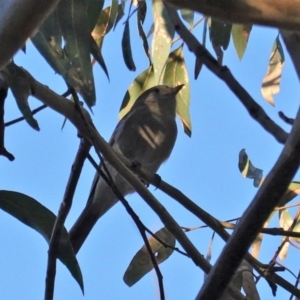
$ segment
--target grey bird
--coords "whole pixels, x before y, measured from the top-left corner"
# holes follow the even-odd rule
[[[109,143],[115,151],[119,151],[124,156],[128,159],[134,162],[138,162],[147,172],[156,173],[161,165],[170,155],[175,143],[177,135],[176,116],[176,95],[184,85],[179,85],[173,88],[163,85],[158,85],[147,90],[140,95],[130,110],[118,124],[113,133]],[[105,214],[111,207],[117,203],[119,199],[114,193],[109,185],[96,173],[88,200],[85,208],[69,232],[71,240],[75,253],[77,253],[99,218]],[[127,195],[134,192],[133,187],[120,175],[114,169],[107,161],[106,166],[115,184],[123,196]]]

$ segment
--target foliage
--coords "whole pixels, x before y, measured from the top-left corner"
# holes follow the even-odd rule
[[[159,84],[171,86],[184,85],[177,97],[177,114],[187,135],[192,136],[192,124],[190,114],[190,72],[186,63],[189,47],[176,32],[173,22],[163,1],[159,0],[147,1],[124,1],[112,0],[107,7],[107,2],[100,0],[67,0],[60,2],[30,39],[36,48],[55,72],[60,75],[67,85],[73,101],[77,104],[75,91],[80,94],[86,105],[91,109],[96,103],[96,88],[93,69],[94,63],[97,62],[109,80],[109,65],[102,53],[108,34],[112,34],[116,26],[124,26],[122,39],[117,42],[121,45],[124,63],[129,71],[136,71],[134,47],[132,40],[133,32],[139,35],[144,50],[145,60],[149,65],[145,70],[137,74],[125,93],[120,109],[119,118],[121,119],[130,109],[139,95],[148,89]],[[242,60],[246,52],[253,24],[240,24],[221,21],[216,18],[207,16],[202,17],[188,9],[180,9],[181,16],[192,33],[198,24],[203,24],[202,46],[207,45],[206,33],[208,29],[210,42],[217,58],[205,57],[219,70],[227,71],[223,65],[224,56],[231,43],[234,47],[238,58]],[[14,191],[0,191],[0,208],[40,233],[50,243],[52,236],[52,231],[57,217],[47,208],[31,197]],[[26,70],[11,61],[0,73],[0,78],[8,85],[25,120],[34,130],[39,130],[40,126],[28,102],[28,97],[35,94],[34,86],[31,78]],[[299,236],[288,237],[287,231],[299,233],[299,215],[293,219],[287,209],[287,204],[299,194],[299,181],[292,181],[263,228],[267,230],[268,221],[274,216],[275,211],[279,210],[279,226],[285,230],[282,245],[277,254],[283,260],[288,254],[288,246],[292,242],[299,243]],[[279,93],[279,87],[285,60],[281,38],[278,33],[271,52],[266,75],[262,82],[261,92],[266,101],[275,106],[274,95]],[[158,265],[167,259],[174,253],[176,238],[169,229],[164,227],[148,240]],[[130,286],[135,284],[154,267],[144,245],[133,258],[124,275],[124,282]],[[68,232],[62,226],[60,245],[57,256],[66,266],[83,290],[83,281],[79,264],[70,243]],[[253,166],[245,151],[241,149],[238,167],[243,176],[252,180],[255,188],[260,188],[263,182],[263,171]],[[232,284],[240,290],[246,280],[242,275],[244,269],[251,273],[254,269],[244,262],[236,273]],[[259,234],[253,244],[253,257],[258,258],[263,235]],[[195,79],[198,77],[205,60],[200,55],[195,58]],[[147,35],[144,27],[146,18],[153,17],[152,29]],[[270,269],[277,262],[275,257],[270,264]],[[253,284],[255,276],[253,275],[249,281]],[[204,58],[206,52],[199,50]],[[276,289],[270,283],[274,294]],[[218,220],[211,218],[219,226]]]

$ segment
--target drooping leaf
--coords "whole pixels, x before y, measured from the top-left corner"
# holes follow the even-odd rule
[[[217,58],[220,64],[222,64],[223,58],[223,50],[226,50],[229,44],[230,40],[230,37],[232,25],[233,24],[221,22],[214,19],[211,19],[210,28],[210,39],[213,47],[217,56]]]
[[[242,149],[239,154],[239,159],[238,166],[241,173],[244,177],[251,179],[253,179],[253,184],[255,187],[259,187],[262,182],[263,176],[263,171],[253,166],[245,150],[246,149]]]
[[[126,92],[122,102],[119,114],[119,119],[122,119],[130,110],[136,100],[140,94],[144,92],[146,90],[154,86],[155,86],[154,74],[152,65],[150,67],[138,75],[131,84]]]
[[[108,28],[107,32],[112,29],[114,25],[118,14],[118,9],[119,3],[118,5],[118,0],[112,0],[111,6],[111,10],[108,21]]]
[[[171,42],[174,36],[175,30],[174,32],[174,27],[172,23],[169,18],[169,16],[161,0],[153,0],[153,7],[154,29],[154,33],[152,41],[152,60],[154,68],[155,81],[158,85],[162,81],[163,77],[162,77],[164,69],[165,64],[169,54],[171,46]]]
[[[193,28],[194,24],[194,11],[187,9],[182,9],[181,10],[180,9],[181,15],[184,21],[185,21],[189,24],[190,28]]]
[[[287,209],[285,209],[279,212],[279,219],[280,227],[284,229],[285,230],[289,230],[293,222],[293,220],[290,214]],[[285,258],[286,258],[289,246],[289,242],[286,242],[281,249],[278,255],[281,260],[285,260]],[[282,241],[285,240],[285,237],[283,237]]]
[[[55,72],[63,76],[66,81],[66,75],[71,67],[71,63],[69,59],[65,54],[62,48],[62,35],[61,31],[58,16],[56,9],[44,22],[35,35],[31,37],[31,41]],[[71,85],[75,84],[72,82],[67,82]]]
[[[203,60],[197,57],[196,57],[195,61],[194,74],[194,79],[197,80],[202,68],[203,64]],[[207,29],[208,25],[207,27],[208,21],[208,17],[206,17],[204,21],[203,31],[203,35],[202,42],[204,48],[206,44]]]
[[[284,206],[293,199],[300,194],[300,182],[298,181],[294,181],[290,183],[287,190],[281,199],[278,205],[278,207]]]
[[[49,243],[52,231],[56,218],[56,216],[49,210],[34,199],[24,194],[17,192],[0,190],[0,208],[26,225],[40,233],[46,240]],[[70,239],[67,231],[64,227],[61,234],[61,241],[58,257],[66,266],[83,291],[84,291],[82,274],[70,241]]]
[[[86,6],[86,2],[81,0],[63,0],[65,1],[60,1],[57,7],[60,26],[65,42],[65,48],[72,65],[72,70],[68,74],[68,76],[73,78],[76,83],[74,87],[82,96],[88,106],[90,107],[94,105],[96,100],[95,91],[94,80],[91,62],[90,61],[90,34],[89,21]]]
[[[137,282],[144,276],[153,269],[153,265],[149,254],[145,245],[135,254],[126,271],[123,278],[124,282],[129,286],[133,285]],[[153,237],[150,237],[148,240],[151,248],[156,258],[157,264],[164,262],[173,252],[176,241],[174,237],[165,227],[156,232],[155,235],[168,246],[170,247],[166,247],[158,241]]]
[[[143,42],[143,47],[147,56],[149,60],[150,65],[151,63],[150,52],[148,43],[147,38],[143,29],[143,26],[142,26],[144,22],[147,10],[147,6],[146,1],[140,2],[139,0],[138,4],[137,19],[137,23],[139,35],[141,38]]]
[[[104,37],[112,28],[115,21],[118,10],[118,1],[112,0],[112,6],[109,6],[102,10],[102,11],[100,15],[92,32],[92,35],[94,39],[99,47],[100,49],[103,42]]]
[[[279,88],[281,78],[282,70],[285,61],[283,49],[278,35],[273,45],[270,57],[267,73],[263,80],[261,90],[263,96],[267,102],[274,106],[275,104],[273,96],[279,93],[280,89],[280,86]]]
[[[238,56],[240,60],[241,60],[245,52],[247,45],[249,37],[252,27],[252,25],[248,24],[233,24],[232,27],[232,32],[231,32],[233,40],[234,45]]]
[[[123,18],[124,14],[125,2],[122,2],[122,3],[118,5],[117,13],[114,24],[113,29],[114,31],[116,27],[120,20]]]
[[[34,118],[28,103],[28,98],[31,94],[31,89],[29,80],[26,73],[23,68],[19,67],[12,62],[7,65],[7,66],[4,72],[7,76],[9,86],[16,101],[17,105],[28,124],[34,129],[38,131],[40,130],[37,120]]]
[[[173,87],[178,86],[176,85],[184,84],[184,86],[179,92],[176,97],[177,101],[176,109],[178,117],[179,117],[184,127],[184,131],[190,138],[191,134],[191,123],[189,111],[190,99],[190,87],[188,75],[183,54],[183,46],[178,47],[178,48],[171,52],[167,60],[164,76],[164,84]]]
[[[129,20],[127,20],[125,25],[122,40],[122,52],[125,64],[130,71],[135,71],[136,69],[133,59],[132,55],[130,39],[130,33]]]
[[[96,25],[98,19],[100,15],[104,5],[104,0],[87,0],[87,13],[89,22],[89,26],[90,32],[92,32]]]
[[[240,277],[241,281],[241,286],[239,287],[236,285],[240,290],[243,286],[244,291],[247,296],[247,299],[252,300],[259,300],[260,298],[257,288],[256,284],[256,279],[253,273],[253,268],[247,261],[243,260],[241,264],[237,270],[233,279],[233,282],[236,282],[236,277]]]
[[[108,79],[110,81],[108,71],[103,57],[101,51],[101,50],[98,46],[96,42],[91,35],[90,38],[91,53],[96,61],[97,61],[105,73]]]
[[[148,39],[154,32],[154,23],[152,23],[152,25],[150,27],[146,36]]]

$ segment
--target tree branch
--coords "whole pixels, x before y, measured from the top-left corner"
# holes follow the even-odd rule
[[[64,116],[70,120],[80,133],[80,135],[86,137],[114,168],[118,171],[121,176],[125,178],[128,182],[145,201],[158,216],[164,225],[173,235],[193,261],[198,266],[207,273],[211,269],[211,265],[199,252],[192,242],[188,238],[174,219],[160,203],[145,187],[141,182],[139,178],[132,173],[125,165],[131,166],[131,162],[123,156],[122,161],[100,135],[93,124],[87,110],[81,109],[86,119],[83,119],[76,109],[73,103],[60,96],[44,85],[34,79],[30,73],[26,71],[31,86],[32,96],[38,99],[51,108]],[[244,299],[241,293],[234,287],[229,286],[228,292],[236,299]],[[90,122],[87,125],[86,121]]]
[[[229,22],[234,23],[266,25],[268,26],[292,30],[300,30],[300,0],[274,0],[270,2],[269,0],[237,0],[233,1],[215,0],[163,0],[163,2],[171,4],[179,8],[184,8],[194,10],[205,15],[209,16]]]
[[[259,123],[265,130],[271,134],[281,143],[285,143],[287,137],[287,133],[268,116],[263,109],[240,84],[234,77],[228,68],[219,64],[217,60],[210,54],[204,46],[200,44],[193,34],[186,28],[175,10],[169,5],[165,3],[165,6],[168,11],[171,20],[176,30],[188,47],[190,51],[194,53],[197,58],[205,64],[207,68],[223,81],[236,96],[247,110],[251,117]]]
[[[56,261],[58,254],[59,249],[59,245],[61,234],[65,221],[70,210],[72,205],[73,198],[80,175],[86,158],[88,153],[91,146],[86,140],[82,139],[72,167],[68,182],[66,187],[64,196],[61,204],[59,210],[52,232],[50,242],[49,241],[48,259],[46,275],[45,300],[53,299],[56,270]]]
[[[209,299],[218,299],[222,294],[233,275],[254,239],[274,208],[279,203],[281,198],[286,191],[290,183],[298,169],[300,161],[300,110],[299,108],[292,130],[278,159],[274,166],[262,184],[256,195],[244,214],[213,268],[198,295],[197,298],[202,300]],[[300,44],[300,39],[298,34],[294,33],[283,33],[283,37],[291,56],[297,71],[300,80],[300,68],[299,60]]]

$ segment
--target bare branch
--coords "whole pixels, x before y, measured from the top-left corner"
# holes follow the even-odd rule
[[[163,2],[171,4],[179,8],[184,8],[194,10],[205,15],[211,16],[221,20],[233,23],[240,23],[244,24],[246,23],[271,26],[272,27],[294,30],[300,30],[300,0],[274,0],[271,2],[268,0],[237,0],[233,1],[215,0],[163,0]]]

